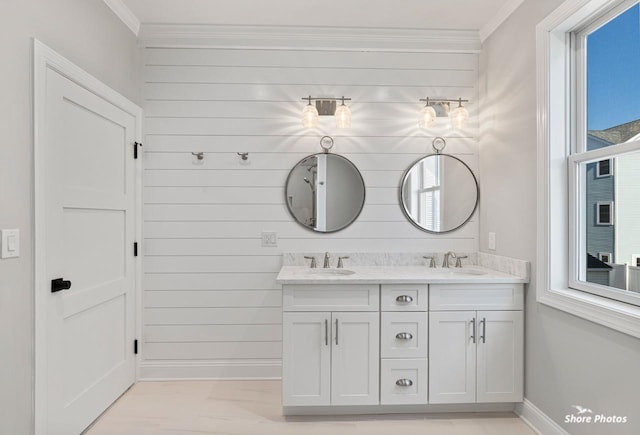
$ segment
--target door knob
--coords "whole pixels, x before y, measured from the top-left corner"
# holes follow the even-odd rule
[[[70,289],[71,287],[71,281],[67,281],[62,278],[57,278],[59,279],[53,279],[51,282],[51,292],[54,293],[64,290]]]

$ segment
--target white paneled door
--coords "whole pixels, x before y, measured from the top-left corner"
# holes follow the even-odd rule
[[[36,374],[47,403],[37,403],[36,412],[43,423],[39,432],[55,435],[78,435],[135,381],[135,365],[134,354],[136,266],[134,255],[136,219],[136,172],[133,154],[137,125],[135,116],[50,68],[46,68],[43,103],[39,115],[40,141],[36,148],[36,189],[36,208],[40,207],[36,233],[40,275],[37,271],[43,319],[39,318],[45,332],[36,343],[38,364],[44,368]],[[47,406],[44,412],[38,405]]]

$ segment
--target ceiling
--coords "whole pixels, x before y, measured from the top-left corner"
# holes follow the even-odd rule
[[[103,0],[130,26],[139,28],[140,24],[195,24],[269,26],[313,26],[406,29],[436,29],[477,30],[483,40],[524,0],[402,0],[398,1],[382,0]]]

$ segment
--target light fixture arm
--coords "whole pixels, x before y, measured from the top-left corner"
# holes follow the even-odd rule
[[[469,102],[469,100],[460,98],[458,99],[441,99],[439,98],[435,99],[431,99],[428,97],[424,99],[419,99],[420,102],[424,101],[428,105],[429,103],[448,102],[457,102],[461,105],[463,103]]]

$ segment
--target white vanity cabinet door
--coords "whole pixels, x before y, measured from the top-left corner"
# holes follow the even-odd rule
[[[381,317],[381,358],[426,358],[428,347],[428,312],[382,312]]]
[[[332,317],[332,325],[331,389],[331,405],[377,405],[379,401],[379,312],[333,312]]]
[[[331,385],[330,361],[331,357],[331,313],[315,312],[302,312],[298,313],[283,313],[283,351],[282,398],[283,406],[290,406],[305,405],[316,406],[329,405],[331,397],[330,389]]]
[[[429,403],[433,404],[442,403],[474,403],[476,399],[476,345],[474,335],[476,313],[472,311],[429,312]]]
[[[523,398],[523,311],[478,311],[477,316],[478,333],[477,356],[477,402],[521,402]]]

